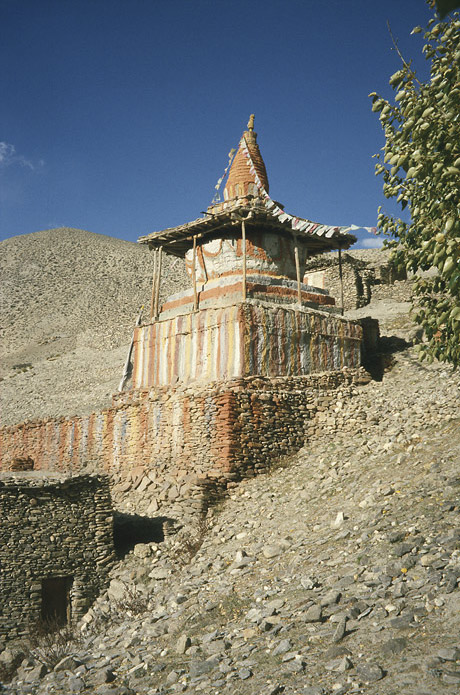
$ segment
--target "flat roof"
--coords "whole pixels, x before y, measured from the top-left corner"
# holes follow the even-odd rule
[[[138,242],[142,244],[148,244],[150,248],[162,247],[166,253],[181,257],[193,246],[193,237],[200,238],[219,232],[224,233],[239,227],[244,219],[248,231],[255,227],[274,231],[284,235],[296,235],[300,242],[308,245],[312,254],[321,253],[328,250],[340,249],[347,249],[357,241],[355,236],[341,231],[341,227],[333,227],[312,222],[302,218],[297,218],[287,215],[288,219],[281,220],[279,215],[275,215],[262,203],[257,200],[242,204],[234,204],[216,212],[208,211],[205,216],[179,226],[152,233],[139,238]],[[296,229],[292,226],[295,219]]]

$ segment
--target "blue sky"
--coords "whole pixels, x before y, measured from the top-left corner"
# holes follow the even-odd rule
[[[283,203],[288,212],[326,224],[375,226],[378,205],[384,203],[381,178],[375,178],[373,154],[383,146],[383,134],[367,93],[374,91],[389,96],[388,77],[401,67],[386,26],[387,19],[402,51],[426,76],[427,66],[421,54],[423,35],[409,35],[414,25],[425,25],[432,14],[423,0],[337,0],[314,2],[310,0],[193,0],[0,0],[0,239],[64,225],[134,241],[141,235],[196,219],[212,200],[215,185],[228,162],[227,152],[237,144],[251,112],[256,114],[255,128],[269,176],[271,197]],[[364,244],[373,245],[377,238],[363,234]]]

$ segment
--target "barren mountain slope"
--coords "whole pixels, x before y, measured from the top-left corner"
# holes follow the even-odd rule
[[[162,695],[186,692],[241,695],[397,695],[455,695],[460,685],[460,507],[458,465],[460,454],[459,426],[460,376],[441,364],[419,365],[411,349],[397,354],[395,367],[380,381],[355,388],[352,398],[340,396],[323,417],[316,437],[282,467],[237,485],[222,503],[209,511],[206,525],[169,537],[164,543],[139,543],[113,571],[109,593],[99,599],[87,617],[87,625],[61,652],[49,646],[21,666],[17,678],[5,690],[10,695],[44,695],[74,692],[103,695]],[[68,655],[54,670],[56,659]]]
[[[420,365],[411,348],[395,354],[396,365],[380,381],[356,388],[350,400],[340,395],[323,416],[316,437],[280,468],[236,486],[201,526],[157,543],[138,544],[113,570],[110,591],[99,599],[87,617],[87,626],[58,653],[50,646],[22,664],[15,680],[4,688],[9,695],[87,693],[102,695],[147,695],[173,693],[229,693],[243,695],[342,695],[349,693],[368,695],[455,695],[460,685],[460,504],[458,466],[460,458],[460,376],[442,364]],[[8,286],[4,349],[9,367],[0,388],[12,418],[22,419],[22,413],[51,414],[102,407],[117,385],[132,327],[140,304],[149,299],[152,268],[147,252],[135,245],[75,230],[54,230],[0,244]],[[385,335],[409,334],[408,303],[394,302],[390,296],[359,311],[381,317]],[[183,277],[176,265],[168,271],[171,282]],[[69,656],[54,669],[56,653]],[[11,368],[22,362],[32,362],[32,369]]]
[[[61,228],[10,238],[0,243],[1,292],[0,296],[2,381],[0,387],[3,425],[39,417],[89,412],[107,406],[120,380],[134,324],[143,304],[145,318],[149,313],[153,267],[153,256],[145,246],[77,229]],[[189,285],[182,263],[165,256],[163,267],[162,297]]]
[[[134,324],[141,306],[145,304],[144,315],[148,317],[153,269],[153,256],[145,246],[77,229],[59,228],[11,238],[0,243],[0,297],[1,329],[0,355],[2,364],[0,390],[1,424],[11,424],[42,417],[88,413],[108,406],[120,380]],[[190,285],[182,261],[164,256],[161,298]],[[383,319],[401,316],[405,325],[409,305],[390,300],[373,307],[360,310],[360,315],[376,312],[378,317]],[[388,251],[353,251],[368,262],[387,261]],[[384,319],[383,329],[388,328]]]

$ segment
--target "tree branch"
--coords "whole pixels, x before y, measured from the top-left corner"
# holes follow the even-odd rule
[[[416,74],[411,68],[411,64],[406,61],[403,56],[401,52],[393,35],[389,21],[387,19],[387,27],[394,47],[404,66],[411,74],[413,79],[415,80],[420,87],[422,87],[421,82],[417,79]]]

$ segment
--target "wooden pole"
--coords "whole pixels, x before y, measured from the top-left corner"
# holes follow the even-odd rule
[[[202,248],[200,245],[198,248],[197,246],[197,255],[200,260],[202,269],[204,275],[205,283],[207,283],[209,278],[207,273],[205,261],[203,253]],[[197,239],[198,238],[203,235],[197,235]]]
[[[300,266],[299,260],[298,243],[297,237],[295,237],[295,245],[294,250],[296,270],[297,280],[297,287],[298,303],[300,307],[302,304],[301,289]]]
[[[135,333],[135,329],[134,329],[126,361],[124,366],[123,373],[118,389],[119,393],[123,391],[125,384],[128,378],[132,372],[132,366],[131,361],[134,344]],[[142,305],[136,322],[135,327],[141,326],[142,314],[145,305]]]
[[[154,267],[152,283],[151,303],[150,306],[150,322],[153,322],[154,312],[155,299],[156,287],[157,263],[157,250],[155,247],[154,252]]]
[[[344,313],[344,302],[343,281],[343,277],[342,260],[341,249],[340,246],[338,250],[339,268],[340,288],[341,310],[341,314],[343,317]]]
[[[157,269],[156,280],[155,303],[155,308],[154,312],[155,316],[155,319],[158,319],[159,311],[159,301],[161,278],[162,254],[162,246],[160,246],[158,250],[158,256]]]
[[[196,284],[196,236],[193,236],[193,247],[192,270],[192,277],[194,297],[194,311],[197,311],[198,307],[197,287]]]
[[[243,270],[242,289],[243,301],[245,301],[247,296],[246,267],[246,237],[245,222],[243,219],[241,224],[242,228],[242,250]]]

